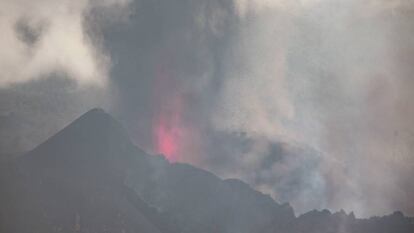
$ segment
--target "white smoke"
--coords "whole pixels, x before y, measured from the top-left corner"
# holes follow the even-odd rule
[[[104,54],[99,45],[94,44],[85,25],[85,14],[93,7],[119,7],[129,3],[125,0],[92,1],[84,0],[63,0],[59,1],[49,0],[32,1],[28,0],[2,0],[0,4],[0,30],[2,34],[0,38],[0,49],[1,53],[0,60],[0,88],[10,85],[47,77],[53,74],[59,73],[82,84],[104,85],[107,79],[110,61],[108,56]]]

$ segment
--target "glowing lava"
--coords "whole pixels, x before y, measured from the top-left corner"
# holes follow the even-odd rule
[[[182,120],[183,108],[183,99],[179,91],[179,81],[173,77],[176,77],[168,62],[162,62],[156,67],[154,85],[154,114],[152,123],[153,143],[155,152],[159,153],[166,157],[171,162],[176,162],[180,159],[179,156],[181,152],[181,142],[183,134],[183,124]]]
[[[175,155],[177,151],[177,146],[174,141],[174,137],[171,132],[170,132],[166,129],[162,127],[161,126],[158,130],[157,135],[158,133],[158,138],[157,147],[160,153],[166,155],[169,160],[175,160]]]
[[[176,119],[170,119],[170,121],[165,118],[165,116],[161,116],[158,120],[155,125],[155,132],[154,132],[156,147],[157,152],[163,155],[171,162],[176,162],[178,159],[178,150],[179,146],[178,144],[178,140],[180,136],[180,129],[174,124]]]

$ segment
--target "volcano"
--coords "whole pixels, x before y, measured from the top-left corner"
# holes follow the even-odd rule
[[[134,145],[121,125],[102,109],[92,109],[30,152],[1,163],[0,178],[1,191],[0,196],[0,233],[65,232],[119,232],[123,233],[132,232],[189,232],[209,233],[214,232],[232,233],[237,232],[287,232],[297,233],[302,232],[402,232],[407,233],[414,232],[414,220],[398,212],[388,216],[365,219],[357,219],[353,215],[342,212],[334,213],[327,211],[312,211],[296,218],[290,204],[279,204],[270,197],[255,190],[242,181],[233,179],[223,180],[207,171],[183,163],[171,163],[162,156],[149,155]]]

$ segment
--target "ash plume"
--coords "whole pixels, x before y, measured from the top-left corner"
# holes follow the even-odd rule
[[[67,124],[70,119],[91,107],[100,106],[109,110],[125,125],[135,144],[150,152],[163,154],[172,162],[187,162],[206,169],[226,178],[239,178],[281,202],[290,202],[298,214],[311,209],[344,209],[363,217],[375,214],[387,214],[396,209],[410,215],[414,214],[414,185],[411,181],[414,169],[413,145],[414,135],[412,95],[413,25],[413,4],[408,1],[370,1],[314,0],[300,1],[266,0],[247,1],[243,0],[97,1],[64,1],[60,4],[47,0],[32,2],[20,0],[1,2],[0,28],[5,36],[0,39],[1,59],[0,90],[1,144],[4,152],[29,149]]]

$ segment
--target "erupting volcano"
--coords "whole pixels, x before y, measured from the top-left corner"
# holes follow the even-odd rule
[[[180,139],[182,138],[183,126],[182,122],[183,106],[182,96],[179,93],[177,85],[177,80],[173,80],[175,76],[167,64],[161,64],[156,69],[156,73],[154,87],[154,98],[158,101],[156,110],[155,108],[152,123],[153,144],[155,152],[163,155],[171,162],[175,162],[179,159],[180,145]]]

